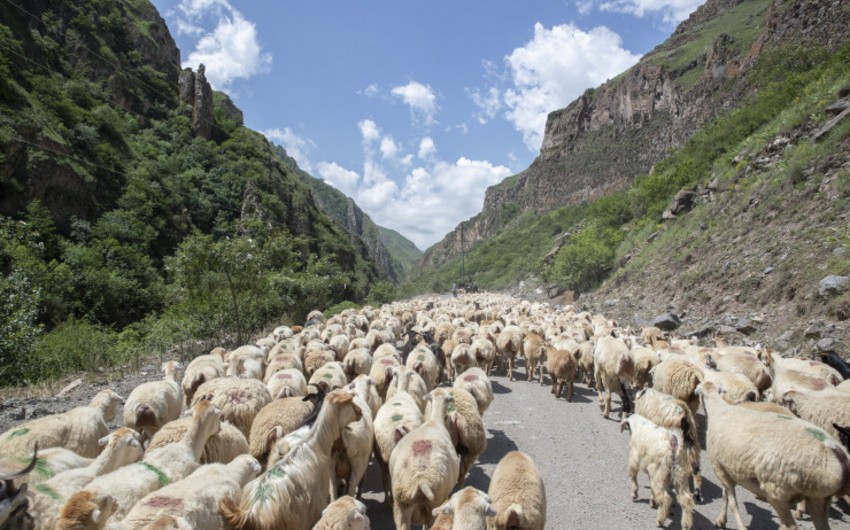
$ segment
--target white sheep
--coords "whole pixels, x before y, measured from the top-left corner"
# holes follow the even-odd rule
[[[386,395],[386,400],[390,400],[395,394],[397,390],[401,374],[405,374],[405,379],[407,377],[406,390],[413,398],[416,402],[418,407],[424,412],[425,406],[425,397],[428,393],[428,389],[422,377],[414,370],[405,366],[400,366],[392,370],[394,375],[387,388]]]
[[[323,381],[328,384],[330,390],[340,389],[348,385],[349,381],[342,363],[336,361],[332,361],[324,364],[315,371],[309,379],[308,386],[315,386],[319,381]]]
[[[471,367],[461,377],[457,377],[453,385],[456,388],[461,388],[469,392],[475,399],[478,406],[478,411],[482,416],[492,402],[494,398],[491,381],[483,369],[476,367]]]
[[[234,377],[252,379],[263,380],[265,369],[265,359],[259,359],[249,356],[241,356],[237,357],[230,357],[226,364],[225,375],[228,377]]]
[[[279,352],[269,359],[264,376],[264,381],[268,384],[275,374],[286,369],[293,369],[303,373],[303,363],[301,359],[296,353],[290,352]]]
[[[540,472],[530,457],[519,451],[511,451],[500,460],[491,478],[488,493],[492,503],[492,509],[497,513],[488,521],[490,530],[507,530],[513,528],[521,528],[525,530],[544,530],[546,524],[547,504],[545,488]]]
[[[770,372],[767,366],[759,359],[757,354],[749,349],[745,348],[728,347],[726,348],[716,348],[710,356],[717,371],[739,373],[747,377],[755,385],[759,392],[763,392],[769,388],[772,382]]]
[[[433,352],[425,344],[420,344],[410,352],[405,365],[418,373],[423,380],[428,392],[436,387],[440,381],[442,368]]]
[[[177,361],[170,361],[163,364],[161,369],[164,377],[161,381],[152,381],[140,384],[131,392],[126,401],[123,412],[124,425],[135,430],[141,434],[144,440],[148,440],[165,424],[179,417],[182,409],[183,401],[182,389],[178,374],[182,367]]]
[[[345,372],[349,379],[353,379],[359,375],[369,375],[373,362],[373,358],[368,349],[369,348],[358,348],[348,351],[343,360],[343,364]]]
[[[635,374],[634,381],[635,387],[639,389],[648,386],[651,382],[651,377],[650,373],[651,369],[661,362],[659,357],[654,349],[642,346],[634,346],[631,351],[635,364]]]
[[[638,499],[638,485],[637,476],[640,471],[645,472],[649,478],[651,490],[650,505],[657,508],[657,526],[662,526],[669,513],[672,501],[668,490],[675,488],[677,501],[682,508],[681,525],[682,530],[688,530],[692,527],[694,502],[689,489],[688,480],[691,462],[681,429],[662,427],[639,414],[633,414],[622,420],[621,430],[627,429],[631,431],[628,461],[628,471],[630,479],[633,501]]]
[[[221,410],[221,420],[229,422],[236,427],[248,438],[254,418],[261,409],[272,400],[265,384],[256,379],[246,379],[231,377],[223,377],[206,382],[198,388],[192,402],[193,406],[202,400],[208,400]]]
[[[547,344],[545,346],[546,351],[547,367],[551,379],[552,387],[552,392],[556,398],[560,397],[562,391],[565,385],[567,386],[567,401],[572,401],[574,390],[574,383],[578,364],[577,357],[581,355],[579,347],[575,342],[569,341],[561,341],[555,346]],[[541,363],[541,375],[540,379],[542,385],[543,379],[543,366]]]
[[[199,356],[193,359],[185,369],[181,385],[183,392],[185,405],[189,406],[198,387],[207,381],[224,376],[225,370],[223,355],[225,351],[221,348],[216,348],[208,354]]]
[[[719,387],[727,400],[737,403],[743,401],[757,401],[759,396],[759,391],[753,382],[747,377],[741,373],[729,372],[720,372],[707,368],[703,370],[704,381],[708,381],[713,383]]]
[[[375,456],[382,473],[383,485],[386,504],[391,503],[391,478],[389,470],[389,463],[391,455],[399,440],[423,423],[422,411],[412,395],[408,392],[412,371],[404,371],[396,379],[396,387],[395,394],[382,405],[374,418]]]
[[[523,351],[526,361],[527,381],[532,382],[535,370],[539,365],[540,377],[540,383],[543,384],[543,369],[546,358],[546,351],[543,337],[536,333],[532,332],[525,335],[523,343]]]
[[[463,343],[458,343],[453,348],[449,356],[449,362],[447,366],[448,376],[449,382],[453,382],[458,376],[469,368],[477,366],[477,360],[475,355],[471,349],[471,345]]]
[[[501,331],[496,340],[496,346],[498,355],[501,363],[507,372],[510,381],[513,381],[513,364],[516,357],[521,351],[523,338],[522,333],[519,327],[514,325],[508,325]]]
[[[354,401],[354,394],[346,390],[336,390],[327,395],[318,417],[305,440],[297,445],[282,459],[244,487],[239,502],[228,497],[221,501],[220,508],[227,523],[238,530],[249,528],[275,528],[283,530],[308,530],[317,523],[329,501],[330,466],[332,447],[348,424],[359,419],[362,413]]]
[[[487,530],[487,517],[494,517],[496,513],[492,506],[488,495],[472,486],[468,486],[455,493],[444,505],[435,509],[432,514],[437,517],[431,530]]]
[[[455,402],[450,393],[432,393],[431,414],[428,420],[399,440],[390,457],[390,473],[392,477],[393,513],[396,528],[400,530],[411,530],[413,524],[425,524],[430,525],[433,521],[433,510],[445,502],[457,480],[460,462],[445,425],[445,421],[449,406]]]
[[[26,482],[32,487],[51,478],[57,474],[72,469],[82,468],[91,464],[95,459],[83,457],[72,451],[61,447],[48,448],[43,450],[39,447],[35,467],[27,476]],[[2,456],[0,460],[0,470],[6,470],[17,469],[23,458],[11,456]]]
[[[370,521],[366,513],[366,505],[350,496],[346,495],[337,499],[322,511],[321,519],[315,525],[312,530],[370,530]]]
[[[731,509],[739,528],[745,528],[738,509],[735,488],[738,484],[768,501],[778,514],[782,530],[797,528],[789,506],[800,499],[804,499],[817,529],[828,528],[827,509],[830,497],[850,493],[850,458],[844,448],[821,429],[801,419],[780,414],[759,412],[727,403],[720,395],[716,386],[707,382],[700,385],[698,390],[708,417],[707,448],[712,466],[724,489],[721,511],[714,525],[724,528],[727,518],[727,504]]]
[[[839,431],[834,425],[843,427],[850,426],[850,394],[831,388],[820,391],[788,390],[782,397],[782,404],[786,406],[795,414],[802,419],[819,427],[836,439],[839,439]]]
[[[276,399],[265,406],[255,417],[251,427],[250,437],[248,437],[250,454],[264,465],[267,461],[269,452],[274,443],[279,439],[298,428],[313,414],[315,406],[314,402],[305,398],[297,397]]]
[[[104,448],[100,454],[89,466],[65,471],[57,474],[52,478],[30,489],[30,511],[38,528],[54,528],[61,508],[70,496],[83,488],[96,477],[111,472],[120,467],[137,461],[142,457],[143,451],[140,435],[132,429],[122,427],[98,441]]]
[[[479,337],[474,339],[470,347],[470,351],[477,361],[477,365],[483,369],[486,374],[489,374],[495,359],[496,353],[495,346],[492,341],[484,337]]]
[[[608,418],[611,407],[611,393],[619,390],[621,394],[621,404],[620,416],[631,411],[632,405],[628,396],[628,384],[633,380],[635,367],[633,358],[626,343],[621,339],[609,336],[603,336],[596,341],[594,353],[594,376],[600,409],[604,418]]]
[[[457,485],[462,486],[465,477],[480,455],[486,448],[486,432],[474,397],[463,388],[442,388],[436,389],[430,393],[431,399],[425,409],[425,417],[431,417],[430,408],[438,396],[450,395],[453,401],[448,405],[446,414],[445,425],[456,451],[460,457],[460,465]]]
[[[241,454],[249,453],[249,445],[247,439],[242,432],[227,421],[221,421],[220,430],[208,439],[200,460],[200,464],[217,463],[228,463]],[[186,416],[168,423],[156,433],[147,448],[148,452],[169,444],[178,442],[184,438],[193,421],[192,416]]]
[[[373,420],[383,402],[377,392],[375,381],[371,379],[368,375],[359,375],[349,384],[348,389],[353,390],[358,387],[361,383],[365,383],[367,385],[366,400],[372,413]]]
[[[374,382],[367,378],[363,378],[352,384],[355,396],[354,402],[362,412],[360,419],[347,425],[342,431],[341,442],[335,450],[334,474],[337,487],[332,489],[333,493],[337,492],[341,495],[344,487],[345,494],[352,496],[356,493],[358,497],[362,495],[362,485],[372,452],[374,439],[373,424],[373,419],[369,402],[371,392],[374,388]],[[337,498],[335,493],[332,498]]]
[[[702,501],[701,489],[702,481],[700,468],[701,458],[701,449],[699,443],[699,436],[698,425],[694,415],[690,408],[685,402],[651,388],[644,388],[637,395],[635,401],[635,412],[662,427],[669,428],[679,428],[682,432],[684,449],[688,452],[694,486],[693,493],[694,499],[698,502]]]
[[[308,390],[307,385],[307,381],[300,369],[293,368],[286,368],[278,371],[271,375],[267,382],[267,388],[273,399],[277,399],[287,397],[302,397],[306,395]]]
[[[99,454],[101,447],[98,441],[109,433],[108,423],[114,419],[119,405],[124,401],[122,397],[108,389],[98,393],[87,406],[76,407],[66,412],[37,418],[11,428],[0,436],[0,451],[7,456],[28,456],[32,451],[34,444],[38,443],[39,448],[64,447],[84,457],[93,458]]]
[[[386,399],[388,387],[392,379],[393,369],[402,365],[400,361],[396,356],[388,355],[380,358],[374,358],[372,366],[369,373],[369,377],[375,381],[377,392],[382,399]]]
[[[149,493],[187,476],[200,466],[199,461],[207,441],[220,427],[220,410],[207,401],[201,401],[192,408],[193,420],[192,425],[180,442],[167,445],[147,453],[141,462],[128,465],[96,478],[83,489],[97,495],[110,495],[115,498],[117,505],[114,516],[118,520],[122,519],[137,501]]]
[[[180,518],[192,528],[208,530],[225,530],[227,526],[217,507],[224,498],[238,495],[247,482],[257,476],[261,470],[260,464],[251,455],[241,455],[228,464],[214,464],[204,465],[182,480],[175,482],[147,495],[138,501],[122,520],[121,525],[125,530],[141,530],[163,515],[169,515]]]

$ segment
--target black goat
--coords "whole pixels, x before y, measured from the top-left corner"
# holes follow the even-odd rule
[[[850,364],[842,358],[833,350],[819,352],[822,362],[837,370],[845,380],[850,379]]]

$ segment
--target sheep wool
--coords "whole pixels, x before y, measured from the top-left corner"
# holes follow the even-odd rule
[[[489,519],[490,528],[494,530],[507,530],[511,528],[522,528],[526,530],[545,530],[547,503],[544,483],[537,467],[529,456],[519,451],[512,451],[505,455],[499,462],[492,476],[488,492],[496,515]]]

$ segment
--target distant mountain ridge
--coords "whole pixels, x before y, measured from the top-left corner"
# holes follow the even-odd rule
[[[422,253],[413,243],[398,232],[376,225],[368,215],[351,199],[335,188],[327,184],[322,180],[314,177],[299,167],[296,160],[290,156],[282,146],[272,145],[276,154],[310,189],[319,208],[342,228],[365,244],[368,254],[378,267],[381,277],[395,283],[403,280],[414,263],[418,260]]]
[[[766,49],[794,41],[834,49],[848,41],[849,3],[814,0],[708,0],[674,31],[669,39],[644,56],[638,64],[598,87],[589,89],[565,108],[549,113],[540,154],[528,169],[487,189],[482,211],[463,223],[468,250],[478,242],[489,240],[517,218],[528,212],[546,213],[566,205],[588,202],[629,185],[636,176],[649,173],[653,165],[684,144],[691,135],[719,115],[737,106],[745,98],[746,75]],[[416,269],[426,271],[438,267],[460,253],[460,226],[426,251]]]

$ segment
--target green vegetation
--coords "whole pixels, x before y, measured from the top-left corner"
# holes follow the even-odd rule
[[[5,384],[19,384],[57,377],[69,371],[103,369],[156,353],[188,357],[215,345],[236,346],[273,325],[302,322],[309,310],[328,308],[347,300],[363,302],[378,274],[357,240],[351,238],[316,208],[309,188],[278,159],[262,136],[241,126],[221,94],[216,94],[212,140],[191,135],[191,109],[177,101],[177,66],[167,62],[176,52],[150,37],[163,31],[153,6],[143,0],[85,1],[33,7],[42,23],[12,5],[0,2],[0,233],[0,375]],[[385,298],[388,290],[380,286],[373,298]]]

